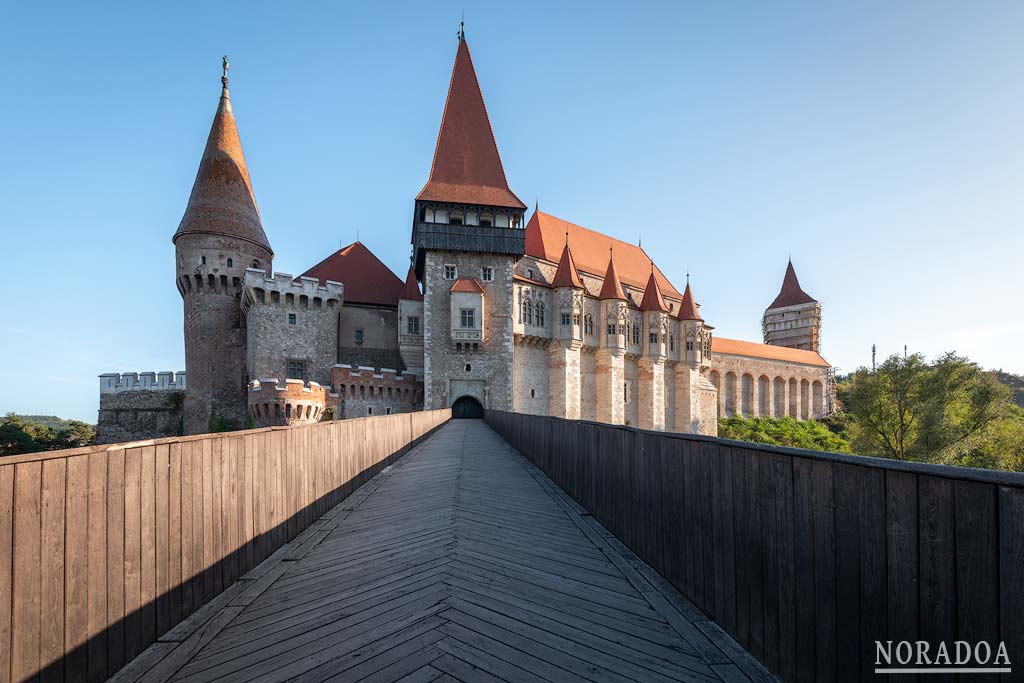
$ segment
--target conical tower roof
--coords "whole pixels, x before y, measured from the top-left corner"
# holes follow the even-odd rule
[[[584,286],[575,266],[575,265],[567,239],[552,283],[552,287],[571,287],[583,289]]]
[[[610,250],[609,260],[601,291],[599,295],[599,300],[619,300],[628,301],[623,289],[615,267],[613,255]]]
[[[222,93],[185,212],[173,239],[189,233],[216,234],[245,240],[258,245],[273,253],[262,225],[231,106],[226,75],[222,78]]]
[[[410,266],[402,292],[399,298],[403,300],[414,301],[423,301],[423,297],[420,291],[414,268]]]
[[[509,188],[466,40],[461,34],[429,179],[416,199],[426,201],[439,201],[523,209],[527,208]]]
[[[801,287],[791,260],[788,263],[781,290],[778,295],[768,308],[778,308],[808,303],[814,303],[817,301],[803,291]]]
[[[660,288],[654,273],[652,263],[652,271],[647,283],[642,300],[639,308],[644,311],[652,311],[667,312],[668,308],[663,299]]]
[[[687,320],[704,321],[698,311],[689,281],[688,281],[681,301],[677,319],[682,320]]]

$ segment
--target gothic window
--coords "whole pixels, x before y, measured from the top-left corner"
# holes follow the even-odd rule
[[[614,323],[611,323],[607,324],[607,335],[610,336],[614,336],[616,333],[616,326]]]
[[[536,305],[536,324],[541,327],[544,326],[544,306],[543,302],[538,301]]]
[[[475,309],[464,309],[460,309],[460,327],[465,328],[475,328]]]
[[[591,314],[586,314],[584,317],[584,330],[585,334],[592,335],[593,333],[593,320]]]
[[[260,267],[260,263],[259,260],[254,260],[252,264],[252,268],[257,269],[261,268]]]
[[[623,389],[624,404],[629,404],[630,400],[630,386],[628,382],[624,382]]]
[[[444,278],[447,280],[455,280],[457,276],[457,270],[455,264],[444,264]]]
[[[480,226],[485,227],[489,227],[493,226],[493,215],[489,213],[482,213],[480,217]]]
[[[523,301],[523,322],[528,325],[533,325],[533,303],[529,300]]]
[[[300,360],[287,360],[287,379],[294,379],[305,380],[306,376],[306,371],[305,362]]]
[[[420,318],[417,316],[409,316],[407,319],[407,334],[412,335],[420,335]]]
[[[658,337],[657,333],[653,332],[649,332],[649,343],[650,345],[654,345],[658,343]]]
[[[694,349],[694,343],[692,339],[688,339],[686,342],[686,350],[689,351],[693,351]]]
[[[561,319],[560,321],[562,326],[569,326],[572,321],[571,314],[566,312],[561,314]]]
[[[632,328],[632,344],[640,344],[640,326],[638,322],[634,322]]]
[[[670,352],[675,350],[674,339],[674,334],[669,333],[669,348]]]
[[[228,258],[227,261],[227,266],[228,268],[232,268],[233,266],[233,260],[232,258]]]
[[[576,327],[580,325],[580,316],[578,313],[574,313],[573,316],[573,323]]]
[[[482,270],[482,280],[485,282],[491,282],[493,279],[493,268],[489,267],[484,267]]]
[[[449,224],[454,225],[462,225],[464,222],[464,214],[460,211],[456,210],[451,212],[449,219]]]

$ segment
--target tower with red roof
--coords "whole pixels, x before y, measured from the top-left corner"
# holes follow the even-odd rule
[[[764,343],[779,346],[812,351],[816,353],[820,351],[821,307],[819,302],[806,293],[801,287],[791,259],[787,265],[780,292],[765,311],[762,321]]]
[[[184,332],[188,389],[184,406],[184,429],[187,434],[202,433],[217,429],[246,427],[248,413],[246,393],[247,375],[246,362],[247,336],[239,303],[246,268],[270,268],[273,252],[263,229],[230,101],[226,57],[220,99],[184,215],[173,237],[176,255],[177,287],[184,301]]]
[[[513,384],[512,280],[514,262],[525,253],[523,222],[525,206],[509,188],[464,31],[460,31],[454,65],[428,180],[416,197],[412,233],[414,275],[423,283],[423,355],[426,409],[442,408],[464,399],[459,405],[478,410],[483,406],[511,411]]]

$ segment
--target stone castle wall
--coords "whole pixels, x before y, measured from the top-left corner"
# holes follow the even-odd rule
[[[395,369],[386,368],[378,370],[370,366],[355,367],[345,364],[337,364],[332,369],[332,386],[338,397],[336,419],[411,412],[423,410],[423,382],[413,374],[398,374]]]
[[[117,443],[180,435],[184,432],[183,411],[184,392],[175,390],[161,391],[143,389],[101,393],[100,397],[95,444]]]
[[[462,395],[470,395],[480,400],[484,407],[499,410],[513,410],[513,374],[512,257],[488,254],[429,251],[425,255],[424,332],[424,373],[430,385],[424,387],[426,410],[447,407]],[[456,264],[459,277],[481,278],[483,267],[492,267],[494,280],[482,283],[484,290],[483,344],[481,350],[457,352],[451,336],[450,306],[452,281],[444,278],[444,264]]]

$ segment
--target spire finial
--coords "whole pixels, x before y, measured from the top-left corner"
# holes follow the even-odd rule
[[[465,40],[464,23],[464,9],[462,15],[460,22],[460,28],[458,34],[458,38],[459,42],[463,42]]]
[[[565,232],[565,243],[566,247],[568,247],[569,241],[569,232],[567,229]]]
[[[686,274],[686,280],[688,285],[689,285],[690,275],[689,271],[687,271]]]
[[[222,58],[222,76],[221,80],[224,88],[227,89],[228,85],[229,59],[225,53]]]
[[[539,210],[539,197],[535,199],[535,212],[536,214]]]

